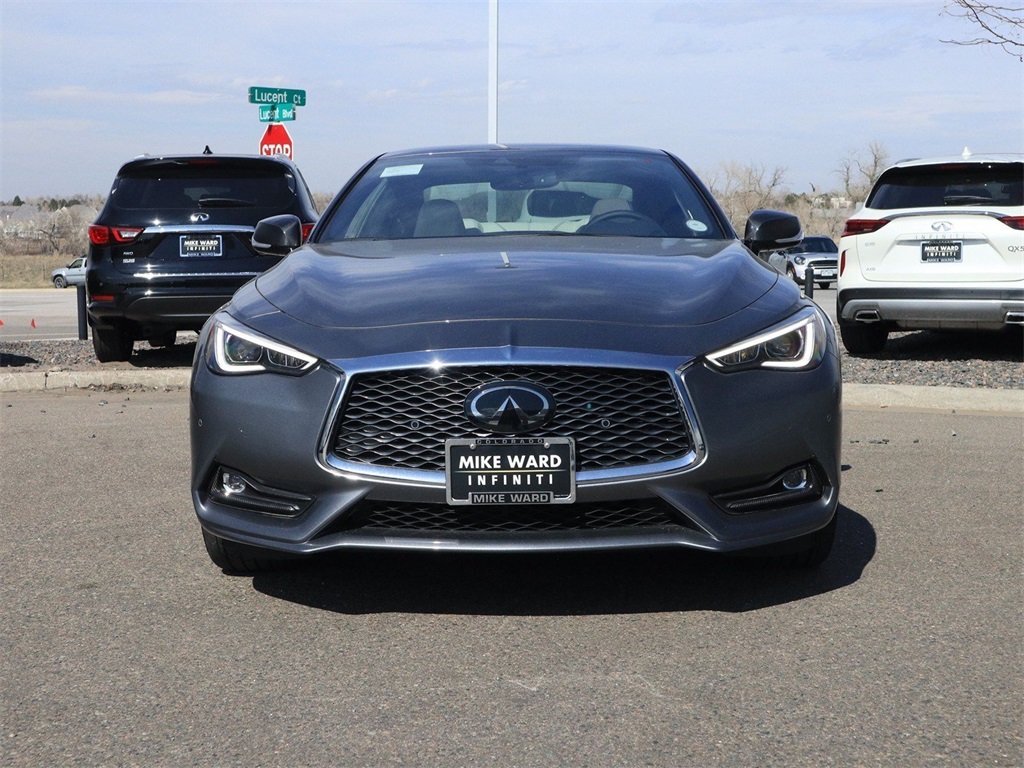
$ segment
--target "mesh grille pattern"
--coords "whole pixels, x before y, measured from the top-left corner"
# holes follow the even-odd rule
[[[444,440],[488,436],[486,432],[476,430],[463,412],[466,397],[476,386],[499,380],[527,381],[547,388],[556,402],[555,417],[543,429],[522,435],[570,437],[576,441],[577,470],[620,468],[677,459],[691,450],[690,433],[668,374],[655,371],[568,367],[518,367],[506,366],[396,371],[356,375],[338,424],[334,452],[341,459],[358,463],[407,469],[444,471]]]
[[[673,513],[671,507],[659,499],[650,500],[561,505],[470,506],[393,502],[363,502],[352,515],[348,515],[323,534],[357,530],[374,530],[436,532],[542,532],[675,527],[685,526],[685,521]]]

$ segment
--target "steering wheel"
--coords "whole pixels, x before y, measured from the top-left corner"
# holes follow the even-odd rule
[[[613,210],[593,216],[589,222],[578,230],[577,234],[583,234],[667,237],[665,230],[654,220],[644,214],[631,210]]]

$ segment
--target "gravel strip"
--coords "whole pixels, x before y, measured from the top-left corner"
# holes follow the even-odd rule
[[[1004,333],[938,333],[928,331],[892,334],[884,353],[872,356],[852,357],[843,352],[843,380],[850,383],[961,387],[1024,390],[1024,340],[1018,330]],[[156,349],[143,342],[136,343],[136,352],[129,362],[100,364],[95,360],[91,342],[74,340],[62,341],[0,341],[0,368],[9,373],[20,371],[88,371],[153,370],[190,367],[195,349],[196,334],[179,334],[177,344],[170,348]]]

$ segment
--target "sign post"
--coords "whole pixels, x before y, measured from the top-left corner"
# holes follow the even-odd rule
[[[259,145],[259,155],[271,155],[282,154],[294,161],[294,149],[292,140],[285,126],[277,123],[272,123],[267,126]]]

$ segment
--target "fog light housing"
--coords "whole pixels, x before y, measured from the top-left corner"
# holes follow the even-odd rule
[[[712,495],[712,499],[726,512],[732,514],[743,514],[785,507],[820,499],[824,492],[821,471],[810,463],[785,470],[764,483],[743,489]]]
[[[293,517],[300,515],[313,503],[315,497],[266,486],[235,470],[219,466],[214,473],[208,490],[209,498],[216,503],[232,507],[276,516]]]
[[[225,495],[230,495],[243,493],[247,487],[245,480],[241,475],[227,471],[222,471],[220,479],[220,488]]]
[[[783,488],[790,491],[806,489],[810,481],[809,473],[806,467],[802,467],[790,471],[785,474],[782,479]]]

